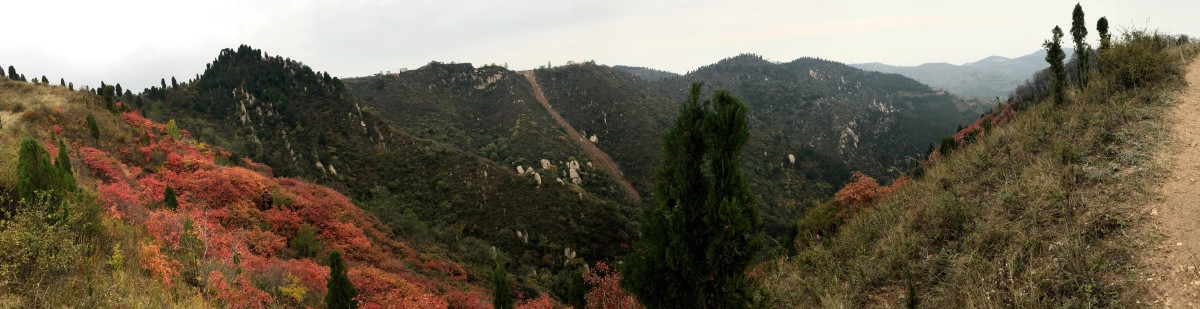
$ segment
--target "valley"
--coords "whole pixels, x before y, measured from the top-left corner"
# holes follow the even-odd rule
[[[193,20],[135,37],[80,38],[51,53],[48,40],[10,34],[21,54],[0,46],[0,60],[16,59],[0,73],[0,308],[98,307],[103,308],[756,308],[1191,307],[1200,305],[1196,191],[1200,165],[1200,39],[1114,23],[1075,4],[1069,18],[1056,5],[1053,22],[1029,13],[1037,34],[987,14],[1009,11],[993,4],[944,4],[951,14],[923,6],[804,4],[811,12],[781,3],[727,7],[699,3],[675,13],[613,3],[541,3],[520,8],[379,2],[256,7],[253,1],[228,12],[173,6],[218,21],[256,17],[251,23],[211,24],[210,36],[193,36]],[[1035,40],[1043,49],[1015,58],[993,56],[959,65],[936,61],[1015,50]],[[984,34],[979,27],[991,27],[983,49],[978,37],[941,38],[952,30]],[[124,62],[146,61],[96,76],[101,61]],[[910,67],[881,64],[878,59],[931,63]],[[131,33],[95,23],[100,34]],[[43,76],[78,71],[77,80]],[[97,52],[80,56],[75,49],[88,44]],[[246,42],[205,51],[215,42]],[[22,5],[13,18],[35,14]],[[981,15],[960,21],[964,9]],[[160,7],[143,9],[176,18]]]

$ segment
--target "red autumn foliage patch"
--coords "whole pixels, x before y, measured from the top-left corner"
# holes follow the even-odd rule
[[[894,192],[894,190],[907,184],[909,181],[907,177],[902,177],[893,182],[892,186],[880,186],[878,182],[873,178],[857,171],[853,172],[849,183],[847,184],[835,194],[834,199],[842,206],[842,210],[838,214],[839,217],[846,219],[863,210],[877,204],[883,199]]]
[[[614,269],[610,269],[606,263],[602,262],[597,262],[594,267],[590,268],[582,275],[585,282],[592,286],[592,290],[585,295],[588,308],[616,309],[631,308],[642,308],[631,295],[626,294],[619,286],[622,275]]]
[[[178,139],[168,138],[164,125],[152,122],[134,111],[120,115],[136,134],[135,138],[122,139],[136,145],[115,146],[105,150],[89,147],[76,147],[80,160],[95,177],[97,194],[111,217],[122,218],[145,229],[149,239],[140,246],[138,258],[141,268],[169,286],[182,280],[179,276],[182,267],[173,254],[180,249],[185,221],[192,221],[191,235],[196,235],[204,245],[197,258],[242,271],[232,278],[229,272],[213,271],[204,279],[203,290],[226,307],[262,307],[276,302],[271,295],[285,284],[283,278],[292,278],[318,301],[325,292],[329,269],[310,258],[295,258],[286,246],[302,225],[315,226],[325,249],[317,255],[323,257],[328,250],[341,250],[347,259],[351,280],[359,289],[360,305],[364,308],[487,308],[480,288],[465,284],[469,275],[460,264],[425,256],[394,237],[381,223],[354,205],[350,199],[334,190],[297,179],[272,177],[269,167],[245,159],[240,163],[251,168],[216,165],[215,156],[229,154],[192,140],[186,132]],[[168,185],[174,188],[179,205],[176,210],[163,207],[163,195]],[[133,155],[121,154],[122,149],[134,149]]]

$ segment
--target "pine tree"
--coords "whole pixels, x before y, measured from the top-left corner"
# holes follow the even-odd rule
[[[1065,69],[1063,63],[1065,55],[1061,47],[1061,40],[1063,33],[1060,27],[1057,26],[1052,29],[1052,39],[1044,42],[1043,45],[1047,50],[1047,54],[1045,60],[1050,64],[1052,95],[1055,104],[1064,104],[1065,96]]]
[[[6,72],[2,69],[0,69],[0,78],[7,78],[8,76]]]
[[[73,91],[74,90],[73,83],[74,82],[71,82],[67,84],[68,89]]]
[[[92,114],[88,114],[86,118],[86,122],[90,132],[90,134],[93,138],[99,140],[100,134],[97,123],[96,118]]]
[[[684,102],[673,125],[663,136],[663,152],[661,162],[655,173],[658,180],[654,189],[654,205],[645,212],[639,240],[624,263],[622,286],[634,293],[640,302],[651,308],[672,307],[697,308],[742,308],[752,306],[762,298],[757,282],[746,275],[752,258],[762,247],[760,231],[761,221],[746,180],[742,174],[740,155],[749,137],[746,115],[749,108],[724,90],[715,91],[711,100],[699,103],[702,84],[696,83],[692,87],[688,100]]]
[[[19,80],[23,82],[27,82],[27,80],[25,76],[23,75],[25,74],[20,74],[20,76]]]
[[[49,153],[34,139],[26,136],[21,142],[18,154],[16,187],[19,198],[27,203],[37,202],[39,193],[49,193],[49,198],[54,201],[57,197],[56,189],[60,187],[57,179],[60,174],[57,169],[51,162]]]
[[[175,77],[172,77],[171,83],[172,85],[172,89],[178,89],[178,84]]]
[[[1096,29],[1100,38],[1100,45],[1099,50],[1108,50],[1111,46],[1111,35],[1108,31],[1110,26],[1106,17],[1101,17],[1097,22]]]
[[[178,201],[174,189],[169,185],[167,185],[164,191],[164,196],[163,203],[164,207],[174,210],[178,209]]]
[[[67,85],[65,81],[65,78],[60,78],[60,86],[64,87],[68,86]]]
[[[76,182],[73,173],[70,159],[68,155],[67,148],[65,144],[62,140],[58,140],[58,152],[54,163],[58,171],[60,187],[65,189],[72,190],[76,187]]]
[[[16,71],[14,67],[10,65],[8,68],[8,78],[15,80],[19,80],[19,76]]]
[[[121,85],[119,83],[115,85],[115,94],[119,95],[120,94],[123,92],[122,89]]]
[[[514,300],[511,294],[512,291],[509,283],[507,271],[503,262],[502,261],[497,263],[493,273],[493,307],[497,309],[510,309],[514,308]]]
[[[165,77],[164,79],[160,79],[161,87],[161,89],[166,89],[166,84]]]
[[[41,79],[41,83],[44,84],[49,84],[49,81],[46,76],[43,75]]]
[[[1087,73],[1090,67],[1089,52],[1090,48],[1085,40],[1087,35],[1088,30],[1086,29],[1084,13],[1080,4],[1078,2],[1072,13],[1072,22],[1071,33],[1075,44],[1076,72],[1075,80],[1078,88],[1082,89],[1086,84]]]
[[[353,299],[357,296],[357,291],[350,281],[347,275],[347,268],[339,252],[335,250],[329,253],[329,258],[330,276],[327,282],[327,287],[328,291],[324,299],[328,308],[336,308],[340,309],[347,308],[358,308],[357,302]]]

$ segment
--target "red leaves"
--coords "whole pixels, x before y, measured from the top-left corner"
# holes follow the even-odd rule
[[[619,282],[622,277],[620,273],[612,269],[604,262],[597,262],[593,268],[587,270],[583,277],[585,282],[592,286],[592,290],[585,295],[588,308],[601,308],[605,309],[624,308],[642,308],[632,297],[619,288]]]
[[[488,297],[475,290],[461,290],[468,278],[466,270],[456,263],[427,258],[401,241],[392,239],[380,223],[355,206],[350,199],[334,190],[297,179],[272,178],[270,167],[244,159],[241,163],[248,168],[215,165],[215,153],[229,154],[192,140],[185,131],[179,139],[167,138],[165,125],[153,123],[135,111],[121,116],[136,131],[135,144],[105,150],[78,146],[80,160],[97,177],[96,191],[111,215],[127,218],[132,223],[145,227],[149,240],[141,245],[140,263],[146,271],[170,286],[182,267],[169,249],[179,249],[184,221],[191,220],[205,249],[196,257],[228,269],[238,268],[244,271],[232,278],[219,271],[209,273],[204,286],[205,292],[226,307],[260,307],[275,302],[267,292],[285,286],[303,286],[308,295],[324,295],[329,269],[308,258],[295,259],[282,254],[300,226],[307,224],[317,227],[325,248],[341,250],[349,260],[351,281],[360,289],[359,299],[363,308],[415,307],[420,308],[487,308]],[[166,185],[174,187],[179,203],[177,210],[160,207]],[[553,301],[544,297],[526,302],[527,306],[542,308]],[[434,291],[448,291],[443,299]],[[233,265],[235,250],[240,265]],[[120,153],[125,149],[132,149],[132,155]]]
[[[232,308],[265,308],[267,304],[273,303],[274,300],[265,292],[256,288],[244,274],[240,274],[231,280],[226,280],[225,276],[221,272],[214,270],[209,275],[208,282],[208,286],[214,297],[218,300],[224,303],[225,307]]]
[[[902,177],[898,179],[890,186],[880,186],[875,179],[860,172],[852,172],[851,181],[835,194],[834,198],[842,207],[842,211],[838,214],[841,218],[846,219],[866,208],[873,206],[892,193],[898,188],[910,182],[907,177]]]
[[[172,277],[178,273],[179,263],[167,257],[162,253],[158,244],[150,242],[143,242],[139,249],[139,253],[140,263],[143,269],[149,272],[152,276],[161,277],[164,283],[168,288],[172,286]]]
[[[353,267],[347,272],[351,281],[360,292],[359,297],[360,301],[378,305],[384,308],[445,308],[449,305],[443,300],[426,292],[395,274],[386,272],[377,268],[366,266],[368,267]]]

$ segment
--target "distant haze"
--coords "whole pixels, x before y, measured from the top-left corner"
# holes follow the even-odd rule
[[[55,82],[62,76],[78,85],[98,85],[101,80],[138,90],[158,83],[160,78],[187,80],[200,73],[221,49],[247,44],[272,54],[289,57],[336,76],[362,76],[381,71],[420,67],[430,61],[508,64],[511,69],[528,69],[547,64],[594,60],[600,64],[641,66],[681,73],[742,53],[755,53],[778,62],[809,56],[849,63],[879,62],[896,65],[914,65],[930,62],[965,63],[993,55],[1016,57],[1037,49],[1055,24],[1068,28],[1073,1],[919,1],[653,1],[396,1],[234,0],[188,1],[119,0],[115,1],[16,1],[3,4],[6,30],[0,37],[0,66],[12,65],[29,77],[45,75]],[[1083,2],[1090,29],[1101,15],[1107,15],[1114,29],[1153,27],[1169,33],[1200,34],[1194,1],[1106,1]]]

